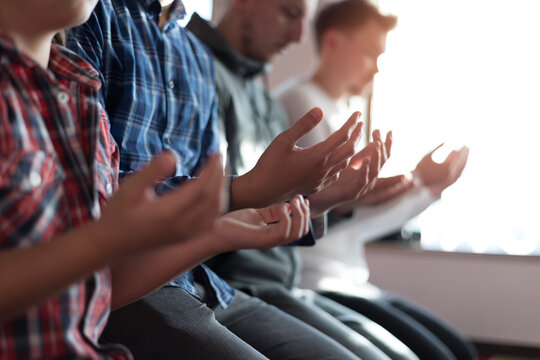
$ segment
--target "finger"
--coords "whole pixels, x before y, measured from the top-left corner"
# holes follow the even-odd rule
[[[382,166],[382,158],[383,146],[382,142],[378,141],[373,142],[373,147],[374,149],[370,158],[370,177],[372,174],[375,178],[377,176]]]
[[[303,117],[298,120],[287,130],[281,133],[279,136],[283,137],[288,144],[292,147],[306,134],[312,130],[323,118],[323,112],[320,108],[316,107],[306,113]]]
[[[380,131],[381,130],[377,129],[372,132],[372,141],[381,141],[382,143],[381,134],[380,136]]]
[[[271,207],[276,220],[271,222],[262,228],[259,228],[257,236],[255,237],[258,241],[257,247],[264,248],[272,247],[287,243],[290,232],[291,222],[289,214],[289,204],[285,203],[280,203],[267,208],[270,209]]]
[[[162,204],[165,208],[170,207],[171,210],[178,213],[187,211],[198,216],[205,216],[211,218],[217,215],[223,211],[222,196],[224,181],[221,158],[221,154],[216,154],[209,157],[200,172],[200,177],[196,179],[188,181],[173,192],[162,197]]]
[[[321,154],[331,154],[342,145],[346,143],[350,139],[351,135],[357,126],[361,126],[358,121],[360,114],[359,112],[354,112],[340,129],[331,134],[327,139],[311,147],[316,153]]]
[[[456,167],[457,176],[458,178],[461,174],[467,162],[469,151],[467,147],[460,149],[457,153]]]
[[[167,151],[155,158],[144,167],[144,168],[128,178],[123,184],[123,188],[129,188],[133,194],[147,194],[150,196],[155,196],[153,189],[156,183],[162,179],[174,174],[176,167],[176,162],[174,157],[171,153]],[[149,188],[152,191],[148,191]]]
[[[348,167],[349,163],[348,159],[346,159],[334,167],[327,175],[327,177],[332,177],[335,175],[339,175],[341,172],[342,171]]]
[[[431,159],[431,157],[435,151],[436,152],[439,149],[444,145],[444,142],[443,142],[436,147],[430,152],[425,156],[427,157],[428,155]]]
[[[306,219],[305,226],[303,233],[303,235],[305,235],[309,232],[310,226],[309,228],[310,218],[310,204],[308,199],[302,197],[302,202],[305,219]]]
[[[283,203],[278,203],[267,207],[258,209],[257,210],[263,222],[267,224],[271,223],[276,222],[278,221],[283,207]]]
[[[318,191],[320,191],[325,188],[331,185],[339,179],[339,174],[336,174],[330,177],[327,177],[319,187]]]
[[[402,184],[406,183],[407,181],[407,176],[403,175],[398,175],[394,176],[385,178],[379,178],[377,179],[377,183],[375,187],[377,189],[383,189],[388,188]]]
[[[469,148],[465,146],[459,150],[459,153],[461,154],[461,158],[466,164],[469,154]]]
[[[364,159],[368,159],[372,157],[377,150],[377,142],[371,142],[365,146],[362,150],[352,157],[348,165],[356,169],[360,168]]]
[[[276,237],[280,239],[281,243],[288,243],[291,236],[292,230],[292,220],[290,216],[290,212],[291,206],[288,204],[282,203],[279,208],[277,224],[270,225],[267,227],[269,231],[273,233]]]
[[[387,133],[385,145],[386,155],[386,159],[388,159],[391,155],[391,151],[393,140],[393,136],[392,131],[390,131]]]
[[[363,164],[358,173],[356,181],[357,181],[357,188],[354,195],[353,194],[352,198],[356,199],[367,192],[368,188],[370,184],[370,169],[369,162],[365,162],[367,163]]]
[[[355,152],[355,148],[357,143],[360,138],[361,133],[363,125],[363,123],[359,123],[354,129],[349,138],[344,144],[340,146],[334,151],[329,159],[328,163],[331,167],[335,165],[354,156]]]
[[[292,220],[290,236],[289,240],[293,241],[299,239],[302,235],[303,231],[305,227],[305,223],[306,219],[305,219],[302,211],[299,197],[295,196],[290,204],[291,214],[291,222]]]

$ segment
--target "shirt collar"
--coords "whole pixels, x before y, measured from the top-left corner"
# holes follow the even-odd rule
[[[101,87],[101,83],[99,79],[99,73],[92,65],[71,51],[61,46],[53,44],[51,50],[51,57],[49,63],[49,69],[59,76],[63,77],[69,80],[75,81],[83,85],[98,89]]]
[[[190,31],[211,49],[215,57],[229,68],[233,72],[246,78],[250,78],[268,73],[271,67],[270,64],[262,63],[244,56],[234,49],[220,33],[206,21],[200,17],[197,13],[193,13],[190,21],[186,27]]]
[[[139,1],[149,14],[157,21],[161,13],[162,8],[159,0],[139,0]],[[185,7],[182,0],[174,0],[171,7],[170,19],[168,20],[171,21],[182,20],[186,15]]]
[[[0,61],[4,62],[5,61],[12,61],[16,60],[21,62],[27,67],[32,68],[40,65],[29,57],[21,52],[20,52],[12,38],[5,34],[0,31],[0,54],[4,55],[0,57]]]
[[[34,68],[38,67],[44,71],[53,81],[59,77],[74,81],[93,88],[99,89],[101,85],[98,72],[87,62],[71,51],[61,46],[53,44],[51,50],[48,69],[44,69],[35,61],[27,55],[19,50],[12,38],[0,32],[0,54],[5,54],[8,62],[19,62],[29,68]],[[5,61],[2,55],[0,60]]]

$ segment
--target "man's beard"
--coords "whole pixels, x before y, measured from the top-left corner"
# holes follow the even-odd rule
[[[269,60],[265,56],[261,54],[257,54],[257,53],[254,49],[255,42],[253,36],[252,37],[253,31],[253,27],[251,22],[249,16],[242,22],[241,29],[241,47],[242,47],[241,51],[243,55],[249,58],[263,63]]]

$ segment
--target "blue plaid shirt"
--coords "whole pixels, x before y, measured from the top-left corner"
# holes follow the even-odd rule
[[[172,152],[177,160],[176,176],[168,180],[168,184],[172,187],[176,185],[185,177],[191,176],[209,154],[218,150],[217,105],[213,61],[206,47],[176,22],[186,15],[182,2],[177,0],[174,4],[169,21],[161,28],[157,27],[161,6],[158,0],[100,0],[87,23],[70,31],[67,40],[68,47],[84,57],[98,69],[103,83],[101,96],[111,122],[111,132],[120,147],[120,175],[124,176],[138,170],[155,156],[166,149]],[[222,307],[226,307],[233,299],[234,291],[228,284],[205,266],[201,265]],[[199,299],[193,280],[193,274],[189,272],[174,280],[169,285],[183,288]]]

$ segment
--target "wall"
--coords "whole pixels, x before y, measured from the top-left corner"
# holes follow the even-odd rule
[[[540,289],[538,282],[540,271],[540,257],[533,256],[494,255],[424,251],[394,244],[382,245],[375,243],[366,245],[366,257],[370,272],[370,281],[381,288],[402,295],[428,308],[444,318],[475,341],[515,346],[540,347]]]

